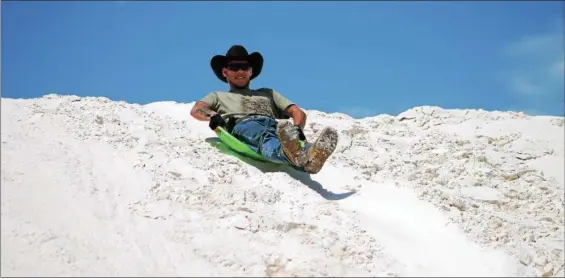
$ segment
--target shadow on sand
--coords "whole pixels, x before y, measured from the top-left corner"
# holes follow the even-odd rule
[[[324,198],[328,200],[339,200],[344,199],[356,193],[355,191],[348,192],[339,194],[333,193],[323,188],[323,187],[319,182],[312,180],[310,174],[298,170],[286,165],[279,165],[268,162],[263,162],[247,157],[236,152],[231,149],[222,142],[221,142],[219,138],[212,137],[206,138],[206,142],[223,153],[237,158],[242,161],[258,169],[263,173],[284,171],[293,178],[301,182],[319,194]]]

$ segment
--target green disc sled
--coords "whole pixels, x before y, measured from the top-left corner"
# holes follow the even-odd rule
[[[240,141],[221,127],[216,128],[216,133],[221,141],[231,149],[245,156],[262,161],[267,161],[262,155],[254,151],[248,146],[244,143]],[[304,146],[304,142],[301,141],[301,145]]]

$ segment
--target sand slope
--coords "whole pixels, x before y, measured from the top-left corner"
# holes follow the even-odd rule
[[[204,122],[198,122],[189,116],[190,104],[162,102],[142,106],[100,98],[48,95],[38,99],[18,100],[2,98],[1,109],[1,242],[1,276],[518,276],[563,275],[564,247],[564,135],[563,118],[525,116],[517,113],[468,110],[445,110],[435,107],[418,107],[396,116],[383,115],[357,120],[344,115],[310,111],[306,134],[311,139],[327,124],[339,129],[341,140],[336,152],[321,173],[310,176],[290,169],[227,155],[213,145],[218,141]]]

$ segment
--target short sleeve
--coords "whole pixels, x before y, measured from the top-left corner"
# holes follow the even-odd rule
[[[272,90],[272,96],[275,104],[280,111],[284,114],[284,110],[289,106],[294,104],[293,102],[288,99],[278,92],[274,90]]]
[[[214,110],[216,110],[218,105],[218,97],[216,92],[212,92],[208,94],[201,99],[200,100],[200,101],[205,102],[210,105],[210,107]]]

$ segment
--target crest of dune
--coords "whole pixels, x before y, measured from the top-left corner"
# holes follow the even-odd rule
[[[50,94],[36,99],[1,99],[1,276],[186,276],[467,276],[563,276],[564,246],[564,117],[529,116],[521,113],[474,110],[448,110],[437,107],[416,107],[397,116],[385,115],[356,119],[343,114],[307,110],[306,137],[313,139],[324,126],[330,125],[339,131],[340,140],[337,149],[320,173],[310,176],[287,167],[258,162],[238,155],[223,147],[205,122],[199,122],[188,115],[193,103],[160,102],[143,105],[114,101],[105,98]]]

